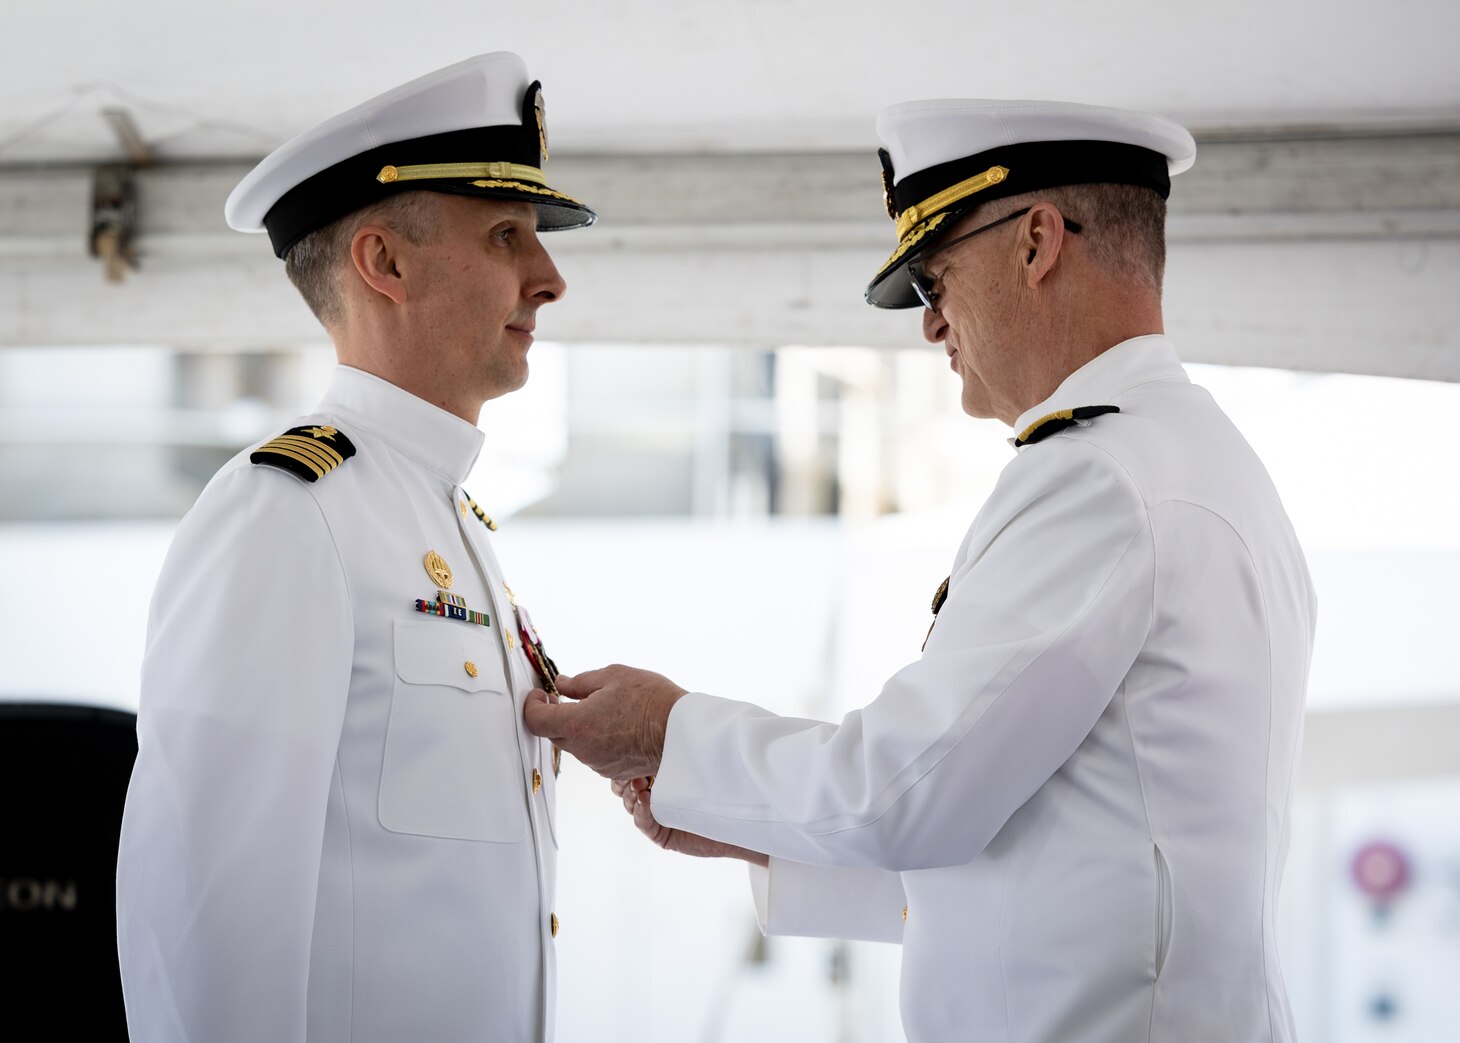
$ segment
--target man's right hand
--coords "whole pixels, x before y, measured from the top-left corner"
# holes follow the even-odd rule
[[[637,828],[654,843],[663,849],[697,857],[727,857],[738,858],[763,867],[768,865],[768,857],[762,853],[713,840],[702,836],[662,825],[653,816],[651,807],[652,779],[635,778],[623,782],[611,781],[613,792],[622,799],[626,811],[630,813]]]

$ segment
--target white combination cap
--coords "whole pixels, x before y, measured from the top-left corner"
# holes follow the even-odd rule
[[[1174,121],[1149,113],[1063,102],[945,99],[903,103],[882,111],[876,121],[888,213],[896,224],[898,245],[867,287],[867,302],[888,309],[920,305],[905,266],[927,251],[965,213],[979,204],[1005,197],[1067,185],[1101,183],[1126,184],[1150,188],[1167,198],[1171,177],[1190,168],[1196,155],[1192,134]]]
[[[539,82],[529,83],[523,59],[507,51],[473,57],[390,90],[295,137],[266,157],[234,188],[225,205],[225,218],[233,229],[250,232],[267,231],[277,256],[282,257],[304,236],[353,212],[402,191],[421,190],[535,203],[540,231],[591,225],[597,216],[589,207],[547,185],[544,169],[548,154],[545,109]]]

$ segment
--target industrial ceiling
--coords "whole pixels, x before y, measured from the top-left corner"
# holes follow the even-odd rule
[[[428,0],[408,4],[359,0],[89,3],[78,0],[6,0],[0,25],[0,344],[171,343],[244,350],[320,337],[262,241],[227,232],[220,201],[247,164],[299,131],[388,87],[476,52],[515,49],[546,86],[556,179],[601,210],[600,227],[554,241],[572,290],[543,334],[555,339],[732,343],[917,343],[915,321],[865,308],[859,292],[892,241],[880,204],[872,116],[887,103],[927,96],[1049,97],[1150,109],[1184,120],[1201,142],[1198,163],[1174,188],[1168,322],[1193,359],[1460,380],[1460,76],[1453,53],[1460,17],[1454,0],[1184,3],[889,3],[774,0],[501,3]],[[138,270],[108,284],[88,251],[97,166],[135,164]]]

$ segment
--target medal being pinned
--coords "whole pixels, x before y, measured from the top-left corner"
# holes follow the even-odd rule
[[[546,654],[540,638],[532,624],[530,616],[525,606],[514,603],[513,607],[524,651],[536,671],[543,682],[544,688],[555,700],[559,695],[555,683],[556,678],[560,672],[551,658]]]
[[[519,604],[510,588],[504,582],[504,587],[514,612],[524,652],[541,680],[551,702],[557,702],[560,698],[555,682],[560,672],[552,659],[546,653],[541,639],[532,623],[530,615],[525,606]],[[553,744],[552,751],[553,775],[560,774],[561,750]]]

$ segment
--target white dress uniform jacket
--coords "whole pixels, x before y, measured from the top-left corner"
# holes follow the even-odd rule
[[[956,555],[949,592],[921,658],[894,675],[871,704],[834,724],[780,717],[744,703],[690,693],[673,709],[652,807],[660,822],[773,855],[769,870],[752,871],[763,925],[772,932],[898,940],[904,945],[901,1012],[910,1041],[1248,1043],[1292,1040],[1293,1028],[1278,961],[1274,925],[1315,615],[1314,597],[1302,552],[1265,469],[1207,392],[1191,384],[1166,338],[1151,335],[1117,345],[1070,376],[1019,428],[1060,409],[1111,404],[1120,409],[1018,449]]]
[[[142,679],[138,755],[124,815],[118,866],[119,951],[131,1037],[151,1043],[533,1040],[551,1039],[553,1002],[554,782],[550,747],[521,727],[521,703],[535,683],[487,532],[461,487],[484,439],[478,428],[362,371],[340,367],[310,424],[334,426],[351,440],[357,452],[312,484],[241,454],[218,472],[179,528],[154,593]],[[415,612],[415,600],[435,601],[438,588],[422,561],[434,549],[454,573],[450,591],[490,619],[487,626]]]

